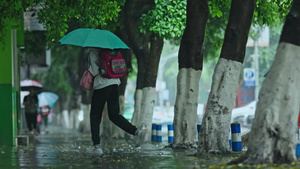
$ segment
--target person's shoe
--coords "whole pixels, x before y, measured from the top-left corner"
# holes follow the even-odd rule
[[[100,145],[101,144],[98,144],[94,146],[94,153],[98,155],[103,155],[104,154],[102,149]]]
[[[135,136],[135,143],[138,147],[139,146],[143,143],[145,142],[147,131],[146,129],[137,129]]]
[[[88,151],[86,152],[90,155],[95,156],[95,157],[104,155],[103,151],[100,145],[101,144],[98,144],[93,146],[95,147],[91,149],[86,150]]]
[[[34,135],[38,135],[39,134],[36,129],[33,129],[33,133]]]

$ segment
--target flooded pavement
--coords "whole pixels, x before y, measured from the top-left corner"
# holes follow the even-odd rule
[[[141,147],[135,147],[132,142],[126,142],[123,138],[122,140],[110,139],[111,140],[102,139],[102,145],[104,153],[104,157],[94,157],[87,153],[87,150],[91,148],[91,140],[89,134],[82,134],[77,132],[64,130],[59,133],[54,133],[51,129],[49,134],[30,137],[30,144],[27,146],[0,146],[0,168],[58,168],[69,169],[80,168],[129,169],[133,169],[184,168],[190,169],[215,168],[274,168],[274,165],[246,166],[239,165],[231,166],[224,165],[241,154],[239,153],[224,156],[212,156],[205,158],[201,158],[194,156],[197,150],[175,150],[167,148],[163,148],[168,144],[166,140],[163,140],[163,143],[155,143],[144,145]],[[275,168],[285,167],[286,168],[299,168],[300,163],[294,163],[291,165],[279,166]]]

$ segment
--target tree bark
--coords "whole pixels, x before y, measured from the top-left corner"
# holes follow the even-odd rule
[[[206,26],[207,21],[209,12],[208,8],[208,4],[207,0],[187,0],[187,15],[186,28],[183,35],[180,46],[178,59],[179,61],[179,72],[177,78],[177,93],[174,112],[174,147],[196,147],[196,139],[197,133],[196,126],[199,87],[199,83],[201,75],[203,62],[203,45]]]
[[[152,121],[153,113],[155,102],[155,97],[156,93],[155,88],[156,84],[157,74],[159,62],[160,59],[163,46],[163,39],[159,38],[154,35],[153,35],[150,41],[151,45],[149,53],[150,56],[147,59],[146,71],[144,76],[143,77],[143,83],[142,94],[143,96],[141,104],[141,110],[139,122],[137,126],[139,128],[147,129],[147,134],[145,142],[149,142],[152,140],[150,140],[152,129]]]
[[[138,125],[139,119],[140,119],[141,109],[141,100],[143,96],[141,91],[143,87],[142,86],[143,77],[145,73],[146,69],[144,69],[146,62],[148,46],[147,45],[149,37],[148,33],[142,38],[138,38],[138,30],[136,29],[139,25],[135,22],[139,19],[140,15],[137,14],[143,13],[142,11],[145,7],[144,3],[139,5],[134,1],[136,0],[127,0],[124,6],[125,24],[125,26],[128,37],[129,42],[129,46],[130,46],[137,59],[138,68],[137,75],[136,89],[135,94],[134,113],[131,121],[134,125]],[[136,10],[133,8],[136,6],[143,7],[136,11]],[[131,13],[134,9],[136,14]],[[145,4],[148,1],[144,1]],[[141,1],[138,3],[142,3]],[[147,11],[148,9],[144,10]]]
[[[300,12],[300,2],[295,0],[290,11],[286,18],[278,48],[276,54],[275,59],[267,76],[263,83],[259,96],[259,98],[251,131],[249,137],[248,149],[246,153],[236,160],[229,163],[232,164],[239,163],[250,164],[277,163],[284,163],[296,161],[295,149],[296,147],[296,139],[297,121],[299,113],[299,107],[300,97],[298,92],[299,88],[300,77],[299,75],[300,71],[299,67],[300,61]]]
[[[130,42],[130,46],[137,59],[138,65],[138,70],[136,90],[135,97],[135,108],[133,117],[132,122],[134,124],[139,128],[143,128],[148,130],[148,136],[146,141],[150,140],[151,133],[153,110],[155,102],[155,87],[157,75],[158,66],[162,50],[163,44],[163,39],[151,33],[143,34],[139,33],[139,19],[143,13],[145,13],[154,7],[154,0],[140,1],[132,0],[128,0],[125,4],[125,25]]]
[[[215,153],[228,153],[230,148],[228,141],[231,117],[231,113],[233,108],[235,98],[236,98],[239,85],[240,84],[246,45],[254,11],[255,5],[255,0],[246,0],[242,1],[236,0],[232,0],[232,1],[229,19],[225,33],[225,37],[220,57],[215,69],[210,93],[209,96],[207,106],[203,119],[199,135],[198,150],[199,155],[212,152]]]

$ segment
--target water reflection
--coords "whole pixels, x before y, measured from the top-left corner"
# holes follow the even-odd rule
[[[18,163],[17,160],[17,151],[15,146],[0,146],[0,168],[14,168],[20,165]]]

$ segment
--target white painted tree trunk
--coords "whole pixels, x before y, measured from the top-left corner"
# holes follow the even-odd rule
[[[139,125],[140,116],[141,112],[141,104],[143,96],[143,91],[141,89],[137,89],[135,92],[135,96],[134,100],[135,98],[134,108],[134,112],[133,116],[131,120],[131,123],[137,126]]]
[[[74,130],[78,129],[78,114],[79,110],[77,109],[72,109],[71,111],[70,109],[69,118],[69,127],[70,129],[74,129]]]
[[[243,65],[239,62],[220,58],[215,68],[213,78],[212,85],[208,100],[207,106],[202,122],[201,129],[199,135],[198,149],[198,153],[220,152],[224,153],[230,151],[229,143],[228,139],[231,120],[231,114],[237,94],[239,85],[242,77],[241,77]]]
[[[69,126],[70,123],[69,118],[69,114],[68,110],[64,110],[62,111],[63,119],[63,126],[66,128],[70,128],[70,124]]]
[[[143,142],[147,142],[145,143],[151,142],[151,138],[152,126],[152,121],[153,113],[155,102],[155,93],[156,95],[155,88],[153,87],[144,87],[142,91],[141,105],[141,109],[139,121],[139,124],[137,125],[136,126],[141,129],[146,129],[147,131],[147,133]]]
[[[90,104],[86,105],[88,104],[83,104],[81,105],[81,109],[82,109],[84,113],[83,114],[83,120],[80,125],[80,131],[82,131],[84,133],[90,133]]]
[[[179,70],[177,78],[177,90],[176,101],[174,111],[174,143],[175,147],[181,147],[192,146],[192,147],[196,146],[197,134],[197,109],[198,103],[199,87],[199,83],[202,71],[190,68],[186,69],[187,68],[183,68]]]
[[[259,101],[256,108],[255,117],[249,137],[248,150],[245,156],[246,160],[243,162],[246,163],[253,164],[279,162],[282,160],[285,162],[291,162],[296,160],[296,156],[295,156],[297,121],[299,113],[299,105],[300,101],[299,96],[300,68],[300,47],[289,43],[280,43],[277,50],[276,56],[268,75],[264,81],[259,96]]]

